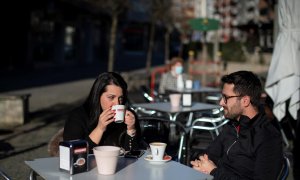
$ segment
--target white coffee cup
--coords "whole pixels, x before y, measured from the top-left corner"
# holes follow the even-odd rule
[[[176,107],[180,106],[181,94],[170,94],[169,96],[171,105],[172,107]]]
[[[112,110],[115,110],[115,114],[114,119],[115,119],[115,123],[120,123],[124,122],[125,112],[125,105],[114,105],[113,107],[112,105]]]
[[[152,156],[152,160],[155,161],[159,161],[163,160],[163,159],[165,152],[165,151],[167,144],[162,142],[152,142],[151,144],[150,142],[150,147]]]
[[[97,168],[99,174],[108,175],[113,174],[117,171],[116,170],[118,159],[118,157],[120,153],[120,147],[112,146],[98,146],[93,148],[94,155],[96,160]]]

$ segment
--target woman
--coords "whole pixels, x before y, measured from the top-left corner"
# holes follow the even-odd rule
[[[99,75],[93,85],[88,97],[83,105],[72,111],[70,116],[65,124],[63,138],[65,140],[86,139],[89,145],[90,153],[94,146],[105,145],[112,145],[124,148],[126,151],[131,150],[138,149],[140,130],[139,124],[136,116],[132,110],[126,110],[125,115],[124,123],[114,123],[114,111],[111,106],[120,104],[127,105],[127,85],[123,78],[119,74],[112,72],[107,72]]]
[[[177,89],[184,88],[184,82],[188,79],[188,75],[184,73],[183,72],[183,62],[182,58],[178,57],[173,57],[169,65],[169,70],[167,73],[163,74],[159,85],[159,93],[161,94],[165,94],[167,89]]]

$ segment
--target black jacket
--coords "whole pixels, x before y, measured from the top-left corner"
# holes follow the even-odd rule
[[[96,126],[98,124],[95,124],[89,127],[88,124],[89,117],[88,117],[87,113],[83,107],[79,107],[71,111],[70,115],[65,123],[64,130],[63,138],[66,142],[68,140],[83,139],[87,141],[89,145],[90,153],[92,153],[93,147],[101,145],[110,145],[122,147],[126,150],[131,150],[129,145],[131,142],[132,150],[138,149],[139,143],[138,143],[140,135],[140,127],[137,119],[135,124],[136,130],[136,136],[132,137],[127,134],[127,125],[124,123],[112,123],[108,125],[105,131],[99,144],[95,144],[89,137],[89,135]]]
[[[283,152],[281,134],[269,121],[264,114],[257,114],[252,120],[245,116],[242,116],[239,122],[232,121],[225,125],[221,133],[208,148],[207,151],[209,157],[218,167],[211,172],[215,180],[238,179],[273,180],[277,179],[277,177],[283,164]]]

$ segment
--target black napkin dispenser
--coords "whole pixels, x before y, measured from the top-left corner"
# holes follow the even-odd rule
[[[83,140],[72,140],[70,141],[63,141],[59,143],[59,169],[65,171],[69,172],[70,175],[85,172],[89,171],[88,170],[88,157],[89,149],[87,141]]]

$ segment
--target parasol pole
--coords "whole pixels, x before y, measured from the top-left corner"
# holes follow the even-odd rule
[[[203,31],[203,35],[202,46],[202,59],[201,59],[203,63],[204,66],[208,65],[207,64],[207,53],[206,38],[206,31]],[[206,75],[205,70],[204,72],[201,79],[203,85],[206,86]]]
[[[206,37],[206,31],[203,31],[202,49],[202,61],[204,66],[208,65],[207,64],[207,54]],[[201,8],[202,12],[202,17],[204,18],[204,22],[202,23],[207,24],[208,24],[207,15],[206,6],[207,8],[206,1],[207,0],[202,0],[202,4]],[[203,85],[206,86],[206,75],[205,70],[204,72],[201,79]]]

